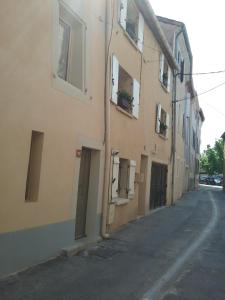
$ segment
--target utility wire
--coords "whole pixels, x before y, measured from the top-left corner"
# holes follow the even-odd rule
[[[182,75],[193,75],[191,76],[200,75],[205,75],[214,74],[225,73],[225,70],[219,70],[217,71],[213,71],[205,72],[191,73],[185,73]],[[177,74],[180,75],[180,73]]]
[[[225,85],[225,82],[222,82],[222,83],[210,89],[196,95],[197,96],[192,97],[192,99],[196,97],[198,97],[210,92],[224,85]],[[188,100],[186,99],[188,98],[182,98],[184,99],[179,99],[174,101],[173,103],[184,101]]]
[[[216,71],[203,72],[191,73],[185,73],[182,75],[187,76],[193,75],[192,76],[200,75],[217,74],[221,73],[225,73],[225,70],[220,70]],[[111,26],[111,40],[112,38],[112,34],[114,28],[115,30],[116,26],[114,22],[114,15],[112,21],[110,22],[105,21],[101,16],[99,16],[95,15],[95,16],[98,20],[98,21],[108,25]],[[151,49],[159,53],[163,52],[162,51],[153,47],[153,46],[147,44],[143,42],[140,43],[142,43],[144,47]],[[159,60],[148,60],[145,62],[149,63],[160,62],[160,58]],[[140,41],[140,38],[139,40],[137,36],[136,39]]]
[[[225,117],[225,114],[217,109],[217,108],[213,106],[206,102],[204,104],[208,105],[210,107],[216,111],[216,112],[224,117]]]

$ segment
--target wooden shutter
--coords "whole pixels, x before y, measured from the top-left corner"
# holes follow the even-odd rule
[[[139,115],[139,111],[140,97],[140,86],[139,82],[135,79],[133,79],[133,106],[134,104],[132,113],[134,117],[138,119]]]
[[[143,48],[144,34],[144,19],[141,13],[139,11],[139,17],[138,32],[138,49],[142,52],[143,52]]]
[[[114,156],[113,154],[112,159],[112,181],[111,190],[111,194],[112,202],[114,199],[114,202],[117,197],[118,199],[118,185],[119,169],[119,162],[120,164],[119,158],[118,156]]]
[[[162,83],[163,81],[163,76],[164,62],[164,54],[161,53],[160,56],[160,67],[159,78]]]
[[[126,30],[126,26],[127,10],[127,0],[120,0],[120,22],[121,26],[125,29],[123,30]]]
[[[160,128],[161,114],[161,104],[158,104],[157,106],[156,121],[156,132],[159,133],[160,133]]]
[[[134,198],[135,191],[134,188],[135,177],[136,163],[134,160],[130,160],[129,163],[129,169],[128,186],[128,198],[130,199]]]
[[[116,56],[114,54],[112,57],[112,99],[110,100],[116,104],[117,104],[118,98],[118,88],[119,72],[119,62]]]
[[[166,133],[166,137],[168,140],[169,136],[169,132],[170,120],[168,112],[166,115],[166,127],[167,125]]]
[[[169,66],[168,68],[168,80],[167,87],[167,91],[170,92],[171,88],[171,70]]]

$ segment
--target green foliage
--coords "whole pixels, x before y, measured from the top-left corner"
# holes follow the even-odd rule
[[[210,145],[208,145],[206,150],[202,153],[200,160],[200,170],[210,175],[219,174],[221,174],[223,171],[223,163],[224,159],[223,155],[224,147],[224,143],[222,139],[220,139],[215,142],[214,147],[210,147]]]
[[[118,94],[118,98],[121,99],[122,99],[122,98],[127,100],[128,102],[128,103],[132,104],[132,103],[134,99],[129,93],[124,90],[120,91],[120,89],[117,94]]]

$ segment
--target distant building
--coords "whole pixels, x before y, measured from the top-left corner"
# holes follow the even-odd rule
[[[174,188],[173,190],[174,200],[180,198],[185,191],[193,189],[197,187],[199,170],[200,147],[201,125],[204,120],[204,116],[202,111],[199,106],[197,94],[194,88],[192,77],[192,71],[193,59],[188,36],[185,24],[181,22],[162,17],[157,17],[171,47],[179,68],[178,72],[174,76],[173,110],[174,126],[174,136],[173,145],[174,159],[173,174]]]
[[[223,176],[223,189],[225,193],[225,132],[224,132],[221,137],[224,141],[224,161]]]

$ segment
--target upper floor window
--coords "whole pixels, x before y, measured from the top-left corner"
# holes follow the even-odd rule
[[[119,106],[127,112],[131,114],[138,119],[139,115],[139,101],[140,85],[138,81],[130,76],[128,72],[120,65],[118,60],[116,56],[114,54],[112,57],[112,100],[115,104]]]
[[[180,67],[179,74],[180,72],[179,77],[181,82],[183,82],[184,78],[184,70],[185,62],[182,56],[180,48],[178,46],[177,53],[177,62]]]
[[[160,56],[160,72],[159,77],[160,81],[162,84],[167,90],[168,91],[170,91],[170,83],[171,71],[168,63],[164,55],[164,54],[161,53]]]
[[[59,1],[58,39],[58,55],[57,76],[61,79],[69,83],[77,88],[82,91],[84,91],[84,82],[85,48],[85,26],[81,20],[63,1]]]
[[[131,38],[137,46],[142,53],[143,49],[144,29],[144,19],[141,13],[139,12],[137,8],[134,0],[120,0],[120,20],[119,20],[121,25]]]
[[[156,120],[156,132],[161,135],[167,138],[168,138],[169,128],[169,114],[162,108],[161,104],[159,104],[157,105]]]

